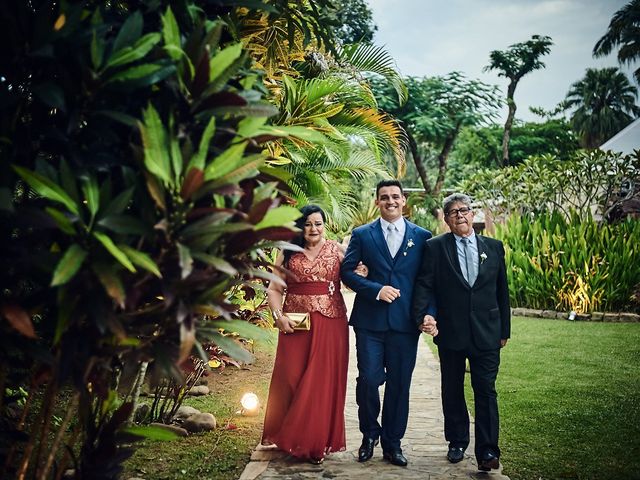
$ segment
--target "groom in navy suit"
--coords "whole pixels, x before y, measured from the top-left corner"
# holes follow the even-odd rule
[[[356,400],[358,405],[359,427],[364,437],[357,457],[361,463],[372,458],[374,446],[381,440],[384,459],[397,466],[407,466],[407,461],[401,450],[401,440],[405,432],[408,418],[410,382],[416,359],[417,343],[420,332],[410,314],[413,284],[421,262],[424,245],[431,236],[430,232],[404,219],[402,213],[406,200],[401,184],[396,179],[378,182],[375,202],[380,211],[381,218],[369,224],[354,229],[341,269],[341,276],[344,283],[357,293],[349,323],[354,327],[356,339],[358,374],[356,389]],[[381,423],[378,422],[380,407],[379,387],[385,383],[385,389]],[[364,277],[355,272],[360,262],[368,267],[368,275]],[[437,329],[429,332],[435,334]]]

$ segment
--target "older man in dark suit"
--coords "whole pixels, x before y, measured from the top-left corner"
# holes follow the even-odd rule
[[[470,198],[463,194],[452,194],[443,201],[445,220],[451,231],[428,241],[423,256],[422,265],[416,280],[412,305],[412,316],[423,323],[421,330],[431,334],[435,328],[433,315],[429,315],[430,304],[437,304],[437,335],[434,340],[438,347],[441,369],[442,400],[445,424],[445,437],[449,444],[447,457],[452,464],[462,460],[469,441],[469,417],[464,395],[465,362],[469,360],[475,403],[475,453],[479,469],[485,471],[499,468],[499,416],[495,384],[500,362],[500,351],[510,337],[510,307],[503,246],[500,241],[475,234],[473,227],[473,212]]]

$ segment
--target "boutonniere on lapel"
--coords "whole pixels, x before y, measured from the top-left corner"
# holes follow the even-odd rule
[[[480,264],[483,264],[484,262],[488,257],[486,253],[484,252],[483,251],[480,255]]]
[[[404,256],[408,255],[407,254],[407,250],[415,245],[415,244],[412,238],[409,238],[407,242],[406,247],[403,253]]]

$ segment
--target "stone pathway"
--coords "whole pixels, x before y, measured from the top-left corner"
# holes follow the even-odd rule
[[[350,359],[345,418],[346,422],[347,450],[329,455],[322,465],[314,465],[290,456],[271,447],[257,446],[239,480],[298,480],[315,478],[364,480],[409,479],[431,480],[458,479],[510,480],[495,469],[490,473],[479,471],[473,454],[473,423],[471,427],[471,442],[463,461],[454,465],[446,460],[447,446],[443,432],[443,419],[441,405],[439,363],[422,336],[419,342],[418,355],[411,388],[410,411],[407,431],[402,442],[402,449],[409,463],[406,468],[394,466],[383,460],[380,446],[376,447],[374,457],[366,463],[357,463],[357,453],[361,440],[361,435],[358,429],[357,408],[355,397],[355,381],[357,374],[355,351],[355,338],[350,328]],[[343,291],[348,307],[352,305],[354,293]]]

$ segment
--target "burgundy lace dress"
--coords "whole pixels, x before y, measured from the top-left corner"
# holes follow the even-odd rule
[[[266,411],[262,444],[277,444],[279,449],[301,458],[321,458],[331,452],[344,450],[346,446],[344,416],[348,360],[348,328],[345,303],[340,291],[340,266],[339,251],[336,242],[327,240],[314,261],[309,260],[303,253],[296,253],[290,257],[289,268],[297,277],[297,281],[288,283],[283,312],[311,312],[311,331],[295,331],[286,335],[280,332]]]

